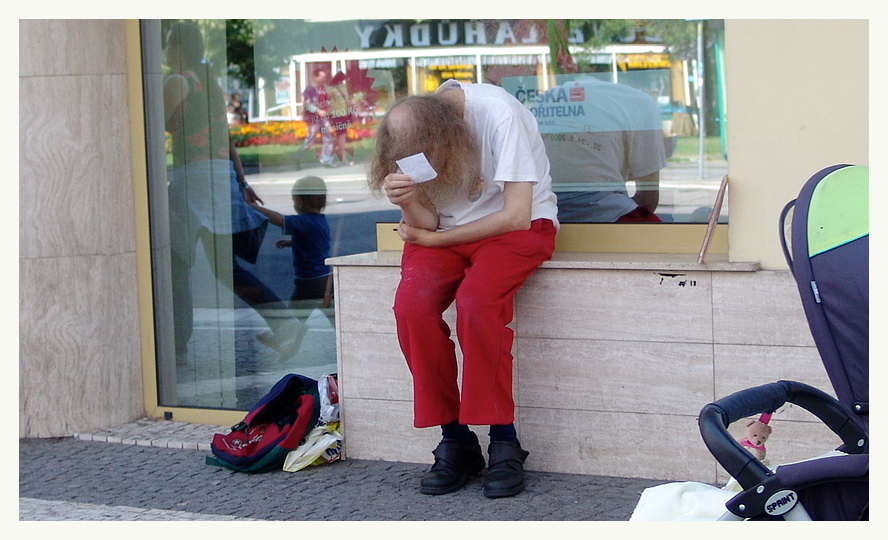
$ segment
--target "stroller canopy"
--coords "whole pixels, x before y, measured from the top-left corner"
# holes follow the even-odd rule
[[[795,201],[790,202],[784,209],[781,221],[784,254],[797,283],[804,308],[815,343],[838,399],[862,428],[868,432],[869,382],[869,296],[868,292],[869,272],[868,166],[837,165],[819,171],[806,182]],[[792,209],[791,242],[785,238],[785,219]]]

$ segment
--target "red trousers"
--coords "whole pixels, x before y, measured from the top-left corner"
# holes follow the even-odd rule
[[[508,424],[514,422],[514,403],[512,393],[512,355],[513,331],[506,326],[513,320],[513,297],[528,277],[541,263],[550,258],[554,250],[556,230],[551,220],[540,219],[533,222],[529,230],[512,232],[471,243],[445,248],[429,248],[405,244],[401,262],[401,278],[395,298],[394,307],[399,343],[413,377],[414,391],[414,426],[421,427],[444,425],[456,420],[465,425],[487,425]],[[461,392],[457,381],[458,371],[455,347],[449,327],[441,315],[455,301],[456,308],[456,332],[463,356]]]

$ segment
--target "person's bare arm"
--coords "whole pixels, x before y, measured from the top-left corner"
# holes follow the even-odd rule
[[[229,153],[236,175],[237,182],[240,188],[240,191],[244,201],[251,205],[257,202],[264,205],[264,202],[255,192],[251,186],[247,183],[241,161],[235,147],[233,139],[229,135]]]
[[[412,226],[407,222],[402,222],[399,228],[399,234],[404,241],[419,245],[429,247],[443,247],[462,244],[477,241],[509,232],[519,230],[529,230],[531,221],[533,192],[533,184],[529,182],[507,182],[504,187],[503,193],[505,202],[502,209],[478,220],[443,231],[437,232]]]
[[[409,175],[398,173],[386,175],[384,189],[388,200],[402,209],[402,222],[412,227],[432,231],[437,229],[439,222],[438,214],[435,209],[423,204],[418,193],[415,189],[416,185],[411,179]]]
[[[283,215],[275,211],[259,205],[256,201],[249,204],[251,206],[266,217],[272,224],[283,228],[284,220]]]
[[[179,74],[173,74],[166,78],[163,88],[164,110],[164,115],[165,123],[168,123],[175,112],[179,109],[188,93],[188,84],[186,78]],[[177,126],[171,126],[167,125],[167,130],[173,129]]]
[[[659,203],[659,170],[649,175],[634,179],[636,191],[632,198],[638,206],[648,209],[651,213],[655,212]]]

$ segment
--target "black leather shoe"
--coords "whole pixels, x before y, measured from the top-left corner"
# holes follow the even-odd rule
[[[434,451],[435,461],[430,471],[421,481],[420,491],[424,494],[435,495],[450,493],[459,489],[465,485],[470,477],[478,474],[484,469],[485,463],[481,448],[476,438],[474,443],[466,445],[455,439],[443,439]]]
[[[483,486],[483,492],[486,497],[491,498],[508,497],[516,495],[524,490],[525,485],[523,464],[529,454],[518,445],[507,441],[491,441],[488,450],[489,459],[488,468]]]

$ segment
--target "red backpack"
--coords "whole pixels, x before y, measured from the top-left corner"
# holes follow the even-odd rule
[[[290,374],[278,381],[272,388],[228,434],[215,434],[211,446],[213,456],[207,456],[206,463],[242,472],[254,473],[265,472],[282,467],[287,454],[298,447],[303,438],[317,425],[320,412],[317,381],[300,375]]]

